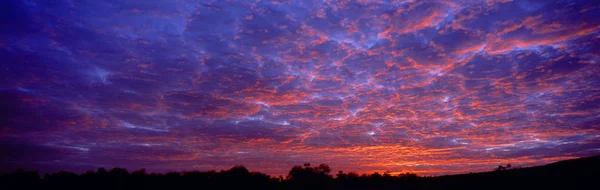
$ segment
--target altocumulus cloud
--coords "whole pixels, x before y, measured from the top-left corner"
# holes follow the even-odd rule
[[[225,169],[237,164],[271,174],[284,174],[291,166],[306,162],[327,163],[335,169],[363,172],[411,170],[420,174],[443,174],[490,170],[500,163],[528,166],[577,157],[595,155],[600,152],[600,66],[600,10],[600,1],[571,0],[567,1],[524,0],[354,1],[101,1],[83,0],[77,1],[1,1],[0,64],[1,155],[14,155],[1,160],[3,168],[23,167],[48,171],[67,169],[78,171],[100,167],[122,166],[131,169],[146,168],[150,171]]]

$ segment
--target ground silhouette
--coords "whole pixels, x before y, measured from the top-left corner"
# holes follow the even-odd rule
[[[12,173],[0,176],[0,188],[5,189],[87,189],[98,190],[121,189],[159,190],[212,189],[308,189],[312,190],[323,189],[512,189],[598,189],[598,178],[600,174],[600,156],[590,157],[563,161],[543,166],[524,168],[505,166],[500,166],[493,171],[489,172],[431,177],[426,176],[422,177],[409,173],[394,175],[387,173],[359,174],[351,172],[347,173],[338,170],[334,177],[331,173],[331,168],[325,164],[312,167],[310,163],[306,163],[302,166],[294,166],[285,177],[274,177],[258,172],[250,172],[243,166],[235,166],[228,170],[203,172],[197,171],[187,172],[147,173],[144,169],[132,172],[122,168],[115,168],[108,170],[100,168],[96,171],[90,171],[80,174],[63,171],[56,173],[40,176],[37,171],[27,171],[20,169]]]

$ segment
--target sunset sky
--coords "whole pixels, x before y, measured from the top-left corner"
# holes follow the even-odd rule
[[[5,0],[0,2],[0,173],[20,167],[48,172],[67,170],[77,172],[118,166],[133,170],[144,168],[150,172],[228,169],[237,164],[272,175],[285,175],[293,165],[326,163],[336,172],[412,171],[420,175],[435,175],[489,171],[501,164],[526,167],[580,157],[600,154],[600,0],[445,0],[343,1],[195,0]]]

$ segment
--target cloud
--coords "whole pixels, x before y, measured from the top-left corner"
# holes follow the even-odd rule
[[[507,162],[517,166],[529,166],[570,158],[598,154],[598,76],[599,48],[597,3],[589,1],[474,1],[446,0],[441,1],[350,1],[256,2],[196,1],[139,3],[134,1],[104,2],[91,1],[29,2],[4,2],[4,6],[16,11],[1,11],[9,29],[0,32],[0,58],[7,63],[0,66],[1,139],[4,153],[17,155],[2,164],[13,166],[27,165],[49,171],[68,168],[78,171],[100,167],[124,166],[130,169],[147,168],[150,172],[195,169],[223,169],[239,163],[271,174],[284,174],[292,166],[303,162],[326,163],[337,169],[362,172],[411,170],[424,175],[485,171]],[[18,152],[18,147],[43,153],[46,157],[28,151]]]

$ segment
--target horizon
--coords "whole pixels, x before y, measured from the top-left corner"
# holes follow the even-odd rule
[[[542,165],[530,166],[526,167],[510,165],[510,164],[505,166],[501,165],[497,166],[505,168],[496,168],[493,170],[473,172],[436,175],[419,175],[410,171],[396,172],[385,171],[381,172],[377,171],[364,173],[360,173],[351,171],[343,171],[339,170],[337,171],[333,168],[326,174],[339,179],[338,173],[347,174],[355,173],[358,177],[363,175],[370,176],[378,174],[381,175],[388,175],[394,177],[401,177],[407,174],[413,174],[418,177],[433,177],[456,176],[474,174],[480,174],[503,171],[512,170],[532,169],[538,167],[548,167],[549,165],[558,164],[564,161],[579,162],[589,159],[598,159],[600,155],[595,155],[595,156],[576,158],[554,162]],[[276,175],[268,174],[258,171],[249,169],[242,165],[235,165],[227,169],[215,170],[207,170],[203,171],[197,170],[186,170],[176,171],[156,172],[148,171],[144,168],[136,170],[128,170],[127,168],[119,167],[106,168],[102,167],[95,169],[90,169],[83,172],[76,172],[64,170],[53,172],[42,173],[37,170],[29,170],[20,168],[8,173],[0,173],[1,174],[15,174],[15,172],[36,172],[42,178],[47,174],[53,175],[63,172],[74,173],[78,175],[83,175],[89,172],[98,173],[101,169],[105,172],[109,172],[114,169],[122,169],[126,171],[130,174],[138,173],[142,170],[145,175],[166,175],[170,173],[178,173],[182,174],[187,173],[194,173],[198,172],[203,173],[213,173],[211,172],[220,173],[230,171],[237,168],[244,168],[250,173],[264,174],[270,177],[270,178],[279,179],[283,176],[283,180],[289,180],[288,178],[290,173],[282,175]],[[293,167],[308,168],[314,168],[323,165],[330,167],[326,164],[313,165],[309,163],[305,163],[302,165],[296,165]]]
[[[412,172],[422,176],[491,171],[499,165],[529,167],[600,154],[600,50],[600,1],[584,0],[450,0],[428,1],[403,0],[385,1],[358,0],[250,1],[214,1],[192,0],[170,1],[82,1],[7,0],[0,3],[0,22],[7,27],[0,31],[0,59],[8,63],[0,65],[0,174],[20,168],[51,172],[62,170],[83,172],[90,169],[119,167],[134,171],[145,168],[148,172],[226,170],[236,165],[275,176],[286,175],[290,168],[303,163],[328,164],[334,171],[353,171],[359,173]]]

